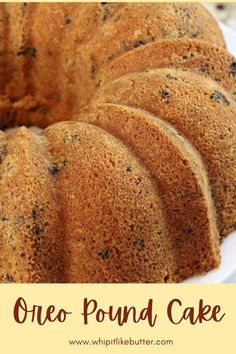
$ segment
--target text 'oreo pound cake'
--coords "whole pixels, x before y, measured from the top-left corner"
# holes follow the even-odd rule
[[[131,282],[142,283],[175,283],[197,274],[203,274],[220,265],[220,243],[236,226],[236,60],[227,50],[221,31],[212,16],[199,3],[7,3],[0,5],[0,169],[0,282],[65,283]],[[26,128],[33,125],[44,128],[38,135]],[[21,127],[9,135],[3,129]]]

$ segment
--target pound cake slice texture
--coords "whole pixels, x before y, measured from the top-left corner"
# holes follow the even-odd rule
[[[173,263],[172,246],[169,242],[168,231],[165,221],[162,204],[148,172],[126,146],[119,140],[100,128],[90,124],[70,121],[56,124],[47,128],[44,133],[51,146],[50,153],[54,156],[66,156],[65,160],[56,171],[54,176],[64,217],[63,222],[65,233],[63,244],[63,261],[65,268],[64,282],[168,282],[173,281]]]
[[[229,53],[225,50],[215,46],[210,43],[203,41],[188,39],[172,39],[153,42],[132,50],[114,60],[109,64],[97,75],[96,86],[101,86],[108,82],[125,75],[136,72],[142,72],[148,69],[167,68],[178,68],[195,72],[204,76],[209,77],[219,83],[236,98],[236,59]]]
[[[220,47],[225,47],[223,36],[216,22],[203,6],[199,4],[187,3],[127,3],[110,19],[98,30],[96,35],[92,39],[86,46],[81,46],[81,61],[86,72],[85,77],[87,80],[84,85],[78,87],[79,92],[80,106],[83,106],[88,103],[95,84],[97,72],[119,56],[140,46],[144,46],[148,43],[170,38],[186,38],[201,39],[209,42],[215,44]]]
[[[216,209],[220,233],[223,237],[236,228],[236,103],[220,86],[213,81],[195,74],[172,69],[157,69],[149,72],[130,74],[112,82],[99,91],[94,102],[101,103],[117,103],[143,109],[150,112],[171,124],[189,140],[201,155],[207,170]]]
[[[163,203],[166,218],[170,231],[168,235],[172,244],[175,255],[175,274],[177,283],[195,274],[202,274],[219,265],[219,235],[216,225],[215,212],[206,172],[200,156],[190,143],[185,139],[171,126],[157,117],[144,111],[124,106],[113,104],[103,104],[93,107],[87,112],[79,117],[80,120],[87,121],[100,127],[122,140],[139,158],[149,171],[155,182],[156,187]]]
[[[52,177],[49,172],[51,164],[49,155],[47,149],[47,143],[45,138],[35,135],[25,128],[20,128],[16,133],[11,136],[2,133],[0,139],[0,282],[35,282],[60,282],[63,272],[61,252],[63,246],[60,218],[58,212],[58,206],[57,199]]]

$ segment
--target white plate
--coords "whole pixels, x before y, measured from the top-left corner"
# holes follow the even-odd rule
[[[230,282],[236,283],[236,231],[234,231],[225,239],[221,246],[221,264],[219,268],[209,272],[204,276],[196,276],[188,279],[183,283],[226,283]],[[226,41],[228,50],[234,55],[236,56],[236,32],[230,28],[223,24],[220,24]]]
[[[229,52],[231,52],[235,57],[236,55],[236,31],[234,30],[222,23],[219,24],[222,30],[227,44],[227,48]]]
[[[221,263],[220,267],[209,272],[204,276],[196,276],[188,279],[183,282],[186,283],[213,283],[236,282],[236,231],[234,231],[225,239],[221,246]]]

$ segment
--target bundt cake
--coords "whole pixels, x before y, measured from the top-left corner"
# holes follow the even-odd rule
[[[11,127],[24,125],[12,133],[0,131],[0,282],[52,282],[150,282],[157,283],[180,282],[193,275],[206,273],[220,264],[220,243],[236,226],[236,59],[227,52],[223,36],[216,22],[201,4],[191,3],[50,3],[0,4],[0,122],[2,130]],[[37,135],[24,126],[33,125],[46,129]]]

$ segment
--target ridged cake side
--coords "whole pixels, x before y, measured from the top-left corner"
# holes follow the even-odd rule
[[[207,175],[200,156],[190,143],[178,134],[176,130],[168,124],[157,117],[143,111],[124,106],[112,104],[102,104],[91,108],[83,115],[78,118],[84,120],[101,127],[120,139],[136,154],[149,171],[154,180],[158,192],[162,200],[166,221],[170,231],[168,236],[172,245],[174,260],[175,280],[179,282],[186,278],[195,274],[202,274],[219,265],[219,235],[216,225],[216,217]]]
[[[25,128],[21,128],[12,136],[3,135],[0,139],[0,282],[60,282],[63,276],[62,255],[63,246],[62,233],[62,226],[58,207],[57,192],[53,183],[52,177],[49,172],[51,167],[51,157],[48,151],[48,144],[44,137],[35,135]]]
[[[208,42],[213,43],[220,47],[225,47],[222,34],[216,22],[201,4],[179,3],[137,3],[135,4],[129,3],[117,12],[114,18],[109,19],[88,44],[80,49],[83,59],[86,76],[90,78],[79,92],[82,107],[88,103],[92,94],[97,73],[103,68],[105,70],[106,66],[121,55],[134,49],[145,45],[152,42],[170,38],[189,38],[206,40]],[[201,17],[201,22],[198,21]]]
[[[150,174],[133,153],[119,140],[100,128],[86,123],[67,122],[53,125],[48,128],[39,136],[23,128],[8,137],[3,133],[1,137],[0,196],[0,282],[170,282],[175,281],[173,267],[173,250],[169,238],[162,202],[154,185]]]
[[[138,72],[142,72],[146,70],[161,68],[173,68],[191,71],[210,78],[219,83],[236,99],[236,59],[224,49],[217,47],[208,42],[189,39],[173,39],[158,41],[139,47],[128,52],[114,60],[110,63],[97,75],[95,87],[102,86],[108,82],[130,73]]]
[[[141,164],[134,155],[122,142],[100,128],[86,123],[67,122],[54,125],[46,129],[44,133],[51,145],[51,154],[65,156],[64,165],[55,176],[61,207],[63,211],[65,235],[63,242],[64,252],[65,282],[165,282],[173,281],[173,273],[171,269],[173,265],[171,243],[170,245],[167,235],[168,230],[165,223],[161,200],[155,188],[148,172]]]
[[[127,75],[105,86],[98,92],[94,102],[101,103],[117,103],[136,107],[150,112],[171,124],[189,140],[202,156],[209,177],[216,209],[220,233],[223,237],[236,228],[236,122],[236,102],[218,85],[212,81],[194,74],[172,69],[157,69],[146,72]]]

